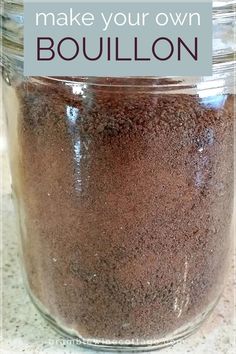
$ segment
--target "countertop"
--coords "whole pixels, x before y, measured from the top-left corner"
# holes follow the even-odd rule
[[[2,339],[0,352],[4,354],[22,353],[39,354],[65,354],[82,353],[86,354],[101,353],[77,347],[69,342],[53,331],[47,323],[42,318],[32,304],[24,288],[22,280],[17,248],[17,235],[16,220],[11,197],[10,178],[7,156],[7,147],[3,119],[0,117],[0,169],[1,173],[0,192],[1,207],[0,220],[0,233],[2,237],[1,251],[2,261],[3,298],[2,299],[3,318]],[[183,354],[187,353],[194,354],[233,354],[235,349],[235,345],[234,306],[234,292],[236,283],[234,277],[234,262],[232,261],[228,281],[223,295],[218,305],[213,313],[197,333],[172,347],[162,350],[161,353],[166,354]]]

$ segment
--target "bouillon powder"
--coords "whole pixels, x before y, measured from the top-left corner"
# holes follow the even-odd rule
[[[19,143],[17,172],[19,181],[13,187],[20,203],[23,253],[30,292],[37,304],[61,326],[85,340],[122,342],[140,340],[153,342],[195,321],[197,316],[213,306],[222,289],[222,278],[229,249],[228,239],[232,208],[233,184],[233,97],[229,95],[201,98],[197,95],[137,92],[117,88],[116,94],[104,88],[82,89],[69,85],[39,84],[33,81],[19,84],[16,91],[20,114],[17,128]]]

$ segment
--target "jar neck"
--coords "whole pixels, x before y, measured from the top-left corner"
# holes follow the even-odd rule
[[[228,86],[234,85],[234,72],[235,62],[236,44],[234,36],[236,23],[235,24],[236,8],[236,0],[214,0],[213,4],[213,74],[214,80],[222,79],[229,81],[231,81]],[[5,0],[2,15],[2,39],[3,51],[1,60],[4,67],[22,74],[23,73],[24,51],[23,42],[24,44],[24,13],[23,0]],[[159,82],[164,80],[164,82],[172,80],[174,83],[182,81],[187,82],[190,86],[197,78],[169,78],[155,78]],[[145,86],[149,85],[152,86],[154,78],[139,78],[145,82]],[[100,84],[107,84],[110,78],[104,78],[95,80]],[[81,80],[94,81],[94,78],[80,78]],[[132,78],[129,78],[129,82],[132,86]],[[116,79],[119,86],[121,79]],[[198,79],[202,82],[202,77]],[[71,77],[69,81],[74,80]]]

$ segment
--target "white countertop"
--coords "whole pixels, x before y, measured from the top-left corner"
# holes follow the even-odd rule
[[[2,119],[0,119],[0,170],[2,174],[2,178],[0,184],[0,200],[2,200],[2,211],[0,214],[0,225],[2,225],[2,232],[3,240],[1,250],[2,257],[3,277],[3,336],[0,351],[4,354],[22,353],[39,354],[65,354],[82,353],[87,354],[91,354],[96,352],[77,347],[69,343],[51,329],[49,325],[44,321],[32,304],[23,286],[17,249],[17,236],[15,216],[11,198],[9,167],[8,168],[6,142]],[[170,348],[164,349],[160,353],[167,354],[183,354],[187,353],[194,354],[233,354],[235,349],[236,330],[233,325],[234,319],[234,291],[236,283],[234,279],[233,260],[225,291],[215,311],[196,334]]]

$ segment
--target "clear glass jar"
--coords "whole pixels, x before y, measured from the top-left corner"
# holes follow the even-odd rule
[[[19,217],[22,257],[27,288],[32,300],[41,313],[56,329],[73,338],[82,345],[107,349],[116,348],[138,350],[160,348],[192,333],[212,311],[222,292],[230,247],[230,232],[232,217],[233,193],[234,56],[235,44],[231,37],[234,17],[232,1],[216,2],[213,15],[214,33],[214,68],[212,77],[181,78],[126,78],[122,79],[22,77],[23,8],[8,0],[4,10],[3,53],[4,101],[6,109],[14,197]]]

